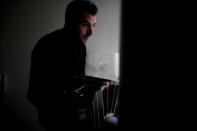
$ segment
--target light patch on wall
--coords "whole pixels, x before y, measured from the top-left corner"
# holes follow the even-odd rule
[[[91,52],[87,52],[86,65],[86,75],[91,76],[102,78],[118,81],[119,81],[119,54],[118,52],[112,53],[103,53]]]
[[[0,95],[1,93],[1,96],[4,91],[4,90],[3,84],[4,86],[3,82],[4,84],[3,80],[4,82],[3,75],[4,74],[0,74]]]
[[[4,79],[3,74],[0,74],[0,107],[2,103],[3,104],[4,90]]]

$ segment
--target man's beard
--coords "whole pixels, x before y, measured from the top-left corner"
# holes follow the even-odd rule
[[[86,35],[82,35],[81,34],[80,39],[83,43],[86,43],[90,36],[89,34],[84,34]]]

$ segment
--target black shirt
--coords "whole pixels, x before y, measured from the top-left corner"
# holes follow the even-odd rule
[[[66,119],[69,119],[69,111],[70,107],[69,103],[71,98],[65,96],[65,91],[70,88],[70,83],[74,77],[83,77],[85,74],[85,67],[86,49],[85,44],[76,39],[72,39],[64,34],[62,30],[58,30],[46,35],[40,39],[34,48],[32,52],[31,58],[31,62],[30,77],[28,95],[28,100],[37,108],[40,121],[43,126],[47,126],[51,127],[52,126],[57,128],[57,124],[61,129],[61,126],[65,124]]]

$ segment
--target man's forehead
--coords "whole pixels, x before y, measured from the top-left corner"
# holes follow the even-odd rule
[[[96,15],[92,15],[92,14],[86,12],[82,12],[80,15],[80,20],[85,21],[90,21],[96,23]]]

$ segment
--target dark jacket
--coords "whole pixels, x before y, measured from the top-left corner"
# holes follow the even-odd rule
[[[66,37],[62,30],[57,30],[41,38],[36,45],[33,50],[31,56],[31,62],[30,77],[28,95],[28,100],[37,108],[40,122],[43,126],[49,126],[49,128],[57,128],[57,127],[61,128],[69,118],[70,105],[70,101],[73,97],[65,97],[65,92],[70,91],[72,81],[74,77],[83,77],[85,74],[85,67],[86,47],[82,42]]]

